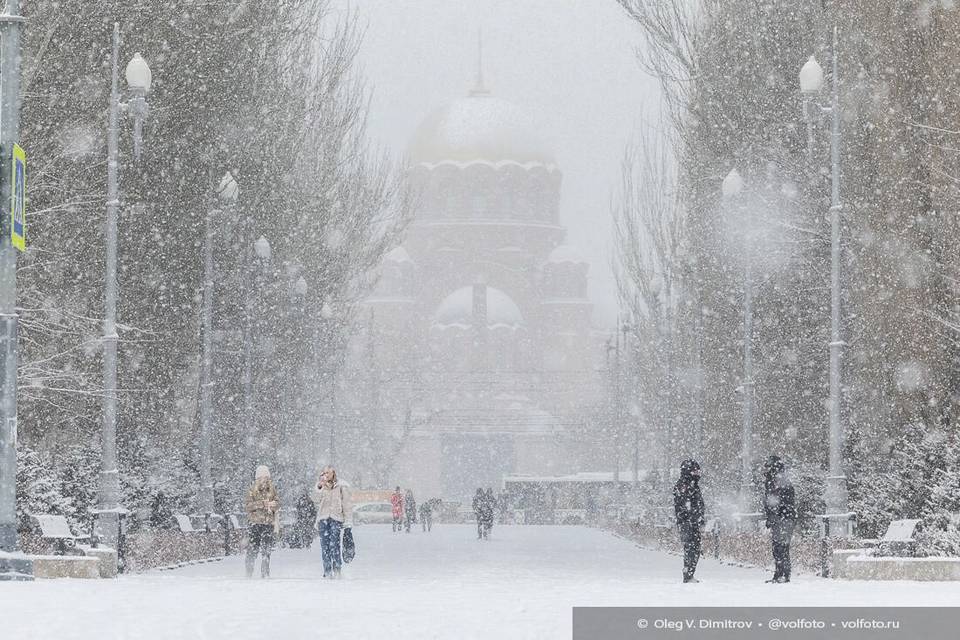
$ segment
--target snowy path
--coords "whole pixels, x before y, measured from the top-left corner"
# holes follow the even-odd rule
[[[576,527],[495,527],[493,540],[479,543],[471,526],[437,526],[432,533],[393,534],[388,526],[366,526],[356,529],[358,556],[341,581],[322,581],[318,547],[308,551],[288,550],[275,553],[271,580],[244,579],[241,557],[174,571],[125,576],[113,581],[40,581],[25,584],[0,583],[0,637],[36,640],[77,638],[198,639],[318,638],[329,632],[337,639],[464,638],[569,638],[572,605],[875,605],[954,605],[960,601],[960,583],[844,583],[802,575],[789,585],[765,585],[763,570],[728,567],[705,558],[698,572],[701,585],[679,584],[680,558],[646,550],[600,531]]]

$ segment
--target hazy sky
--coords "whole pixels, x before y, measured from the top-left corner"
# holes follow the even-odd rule
[[[639,32],[613,0],[334,0],[339,10],[354,9],[367,27],[359,62],[373,90],[370,131],[379,142],[398,154],[403,154],[420,120],[442,104],[465,95],[476,81],[478,30],[482,30],[484,81],[493,94],[530,109],[540,117],[563,174],[561,221],[568,229],[568,243],[579,247],[591,262],[591,295],[598,304],[597,321],[612,325],[616,309],[615,288],[610,264],[612,257],[610,198],[618,184],[620,159],[625,145],[644,118],[655,112],[659,103],[658,84],[639,68],[634,52],[640,41]]]

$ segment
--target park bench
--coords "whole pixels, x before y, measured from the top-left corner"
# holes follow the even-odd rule
[[[42,540],[52,543],[55,555],[66,555],[76,549],[78,543],[85,543],[89,541],[89,535],[74,535],[65,517],[61,515],[40,514],[31,516]]]
[[[878,544],[878,554],[885,556],[904,556],[911,557],[916,554],[916,542],[915,535],[922,527],[920,519],[903,519],[892,521]]]
[[[190,517],[184,514],[174,514],[172,517],[179,531],[185,534],[199,532],[194,526]]]

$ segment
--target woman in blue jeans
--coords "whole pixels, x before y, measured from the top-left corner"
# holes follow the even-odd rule
[[[311,490],[311,496],[317,507],[317,523],[319,531],[324,569],[324,578],[340,578],[342,562],[341,555],[341,530],[352,528],[352,508],[349,492],[337,479],[336,472],[333,467],[328,465],[321,472],[315,487]]]

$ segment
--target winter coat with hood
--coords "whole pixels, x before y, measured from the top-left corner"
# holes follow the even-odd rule
[[[349,491],[336,479],[331,483],[319,479],[311,491],[311,498],[317,508],[316,522],[332,519],[342,523],[345,528],[352,528],[353,522],[353,508]]]
[[[280,505],[279,497],[270,477],[269,469],[262,465],[257,468],[255,479],[245,498],[245,510],[250,525],[273,525]]]
[[[784,463],[776,456],[771,456],[766,465],[764,480],[765,495],[764,500],[764,509],[767,527],[773,527],[785,523],[791,524],[795,522],[798,516],[794,487],[786,475]]]
[[[391,495],[392,515],[396,520],[403,516],[404,508],[404,499],[403,494],[397,491]]]
[[[693,460],[686,460],[681,463],[681,470],[680,477],[673,491],[676,520],[677,524],[682,527],[687,526],[703,526],[705,521],[705,508],[699,484],[700,465]]]

